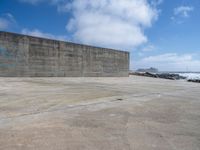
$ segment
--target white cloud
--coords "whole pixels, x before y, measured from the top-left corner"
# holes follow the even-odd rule
[[[66,26],[67,31],[71,33],[74,41],[82,43],[87,44],[106,47],[119,49],[130,50],[148,41],[148,39],[144,32],[145,29],[151,27],[152,23],[158,18],[159,11],[156,7],[164,0],[19,0],[22,2],[27,2],[33,4],[37,4],[43,2],[56,5],[59,12],[69,12],[73,14]]]
[[[36,4],[41,2],[45,0],[21,0],[19,1],[32,4]]]
[[[159,4],[163,3],[164,0],[150,0],[149,3],[150,1],[151,5],[156,6],[161,5]]]
[[[192,55],[187,55],[189,54],[183,55],[180,56],[175,53],[167,53],[165,54],[154,56],[150,56],[143,59],[143,61],[150,62],[180,62],[182,63],[184,61],[191,61],[192,59]]]
[[[4,13],[6,14],[2,14],[0,17],[0,30],[5,30],[9,28],[15,24],[16,24],[16,22],[12,14],[8,13]]]
[[[73,14],[73,18],[69,21],[66,27],[67,30],[73,33],[74,40],[84,43],[89,44],[113,48],[121,49],[130,50],[139,45],[144,43],[148,40],[144,33],[144,29],[151,26],[153,21],[157,20],[158,14],[158,10],[153,6],[149,4],[147,0],[95,0],[73,0],[72,2],[65,5],[67,10],[71,8]],[[64,11],[65,6],[60,9]]]
[[[189,17],[189,13],[193,11],[195,9],[193,7],[189,6],[180,6],[174,9],[174,15],[177,16],[186,17],[184,18]]]
[[[40,3],[47,2],[51,4],[58,4],[58,3],[67,1],[69,0],[18,0],[21,2],[27,3],[35,5]]]
[[[51,2],[55,0],[18,0],[21,2],[27,3],[35,5],[39,3],[46,2]]]
[[[155,50],[156,48],[153,44],[149,44],[145,46],[141,49],[143,52],[147,52]]]
[[[61,40],[65,41],[68,40],[67,36],[60,36],[59,34],[59,36],[48,33],[45,33],[37,29],[31,30],[27,29],[24,29],[20,32],[23,34],[33,36],[47,38],[52,39]]]
[[[69,3],[66,3],[62,4],[58,4],[57,7],[58,12],[64,12],[64,13],[68,12],[72,9],[72,5]]]
[[[167,53],[165,54],[159,55],[146,57],[138,61],[132,63],[134,66],[134,68],[142,68],[155,67],[162,71],[196,71],[200,71],[200,60],[195,60],[192,54],[187,54],[179,55],[176,53]]]

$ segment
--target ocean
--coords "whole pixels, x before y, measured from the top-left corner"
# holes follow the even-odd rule
[[[179,74],[181,76],[186,77],[188,79],[200,79],[200,73],[176,73]]]

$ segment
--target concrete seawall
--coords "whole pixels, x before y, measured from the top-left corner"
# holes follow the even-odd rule
[[[47,39],[12,33],[4,32],[0,32],[0,76],[17,77],[124,77],[128,76],[129,68],[129,53],[127,52],[95,47],[67,42],[60,41]]]

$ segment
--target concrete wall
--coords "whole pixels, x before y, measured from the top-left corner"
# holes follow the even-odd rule
[[[129,52],[118,51],[114,50],[83,45],[66,42],[47,39],[28,36],[11,33],[4,32],[0,32],[0,76],[9,76],[46,77],[50,76],[55,77],[73,77],[92,76],[90,77],[112,76],[123,77],[128,76],[129,66]]]

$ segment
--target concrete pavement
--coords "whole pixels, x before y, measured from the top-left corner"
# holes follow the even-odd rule
[[[144,77],[132,76],[128,78],[0,78],[0,150],[97,150],[192,150],[200,150],[200,84],[181,81],[173,81]]]

